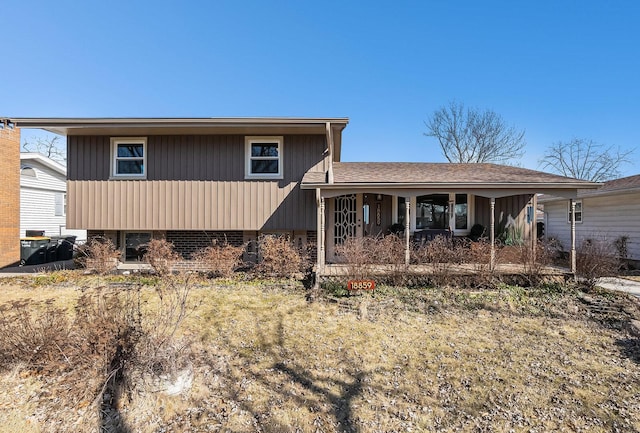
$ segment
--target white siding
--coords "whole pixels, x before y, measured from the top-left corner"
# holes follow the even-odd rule
[[[86,230],[66,230],[66,216],[60,214],[60,204],[63,204],[63,196],[66,192],[66,180],[65,176],[47,167],[35,160],[22,160],[20,165],[32,167],[36,171],[36,176],[20,175],[20,237],[25,236],[26,230],[44,230],[47,236],[69,235],[77,236],[78,240],[86,240]],[[56,212],[56,203],[58,203],[58,212]]]
[[[627,246],[630,259],[640,260],[640,193],[633,193],[582,198],[583,222],[576,224],[576,240],[578,246],[585,239],[602,239],[613,242],[621,236],[628,236]],[[567,221],[568,200],[545,203],[546,224],[545,233],[547,238],[552,237],[559,239],[566,252],[570,249],[570,225]]]

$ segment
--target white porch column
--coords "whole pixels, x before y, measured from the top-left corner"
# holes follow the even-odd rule
[[[490,269],[493,270],[495,269],[495,198],[492,197],[490,200]]]
[[[410,217],[410,207],[411,207],[409,198],[405,198],[405,264],[409,266],[410,260],[410,223],[409,225]]]
[[[571,263],[571,272],[575,275],[577,269],[576,256],[576,230],[575,211],[576,203],[574,199],[570,199],[570,205],[571,213],[570,211],[571,223],[571,251],[570,255]]]
[[[320,203],[320,231],[318,235],[318,241],[320,245],[319,256],[319,260],[320,268],[324,273],[325,259],[325,235],[326,231],[325,224],[325,198],[321,196]]]

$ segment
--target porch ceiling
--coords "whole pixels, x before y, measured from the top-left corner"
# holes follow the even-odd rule
[[[486,197],[497,197],[521,194],[550,193],[567,197],[575,197],[577,190],[599,188],[601,184],[518,167],[484,163],[478,164],[380,162],[349,163],[334,163],[333,184],[326,183],[326,174],[322,172],[307,172],[302,180],[301,189],[320,189],[322,195],[328,197],[343,194],[347,192],[363,192],[407,196],[412,196],[436,192],[467,192]]]

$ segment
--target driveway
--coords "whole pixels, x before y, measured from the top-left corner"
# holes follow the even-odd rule
[[[44,272],[56,270],[71,269],[75,269],[74,260],[66,260],[64,261],[59,261],[42,264],[8,267],[0,269],[0,278],[6,277],[23,276],[26,274],[40,274]]]
[[[616,277],[605,277],[607,278],[602,278],[598,281],[597,286],[610,290],[614,290],[621,291],[631,294],[635,296],[640,297],[640,282]]]

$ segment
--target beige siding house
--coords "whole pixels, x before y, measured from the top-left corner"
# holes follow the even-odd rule
[[[640,175],[636,175],[606,182],[602,187],[596,190],[579,191],[576,200],[576,234],[578,244],[586,239],[603,240],[613,242],[622,241],[622,245],[626,246],[626,258],[635,261],[640,261]],[[570,244],[570,201],[560,197],[546,197],[539,199],[544,206],[545,232],[546,237],[557,239],[565,250]]]
[[[349,122],[344,118],[66,119],[11,119],[20,126],[41,128],[66,136],[68,145],[68,199],[67,228],[87,229],[90,236],[99,234],[111,237],[123,250],[123,261],[134,261],[140,258],[140,246],[153,237],[167,237],[187,259],[195,251],[210,244],[212,239],[222,239],[239,244],[252,240],[264,233],[286,233],[299,244],[310,242],[317,244],[317,270],[322,273],[325,265],[335,260],[335,246],[352,237],[385,234],[394,224],[406,228],[407,252],[411,235],[431,230],[446,230],[454,236],[467,236],[474,225],[481,224],[492,242],[508,224],[517,224],[525,240],[535,243],[534,212],[538,192],[575,198],[578,189],[594,188],[597,184],[526,169],[488,164],[377,163],[341,163],[342,132]]]

